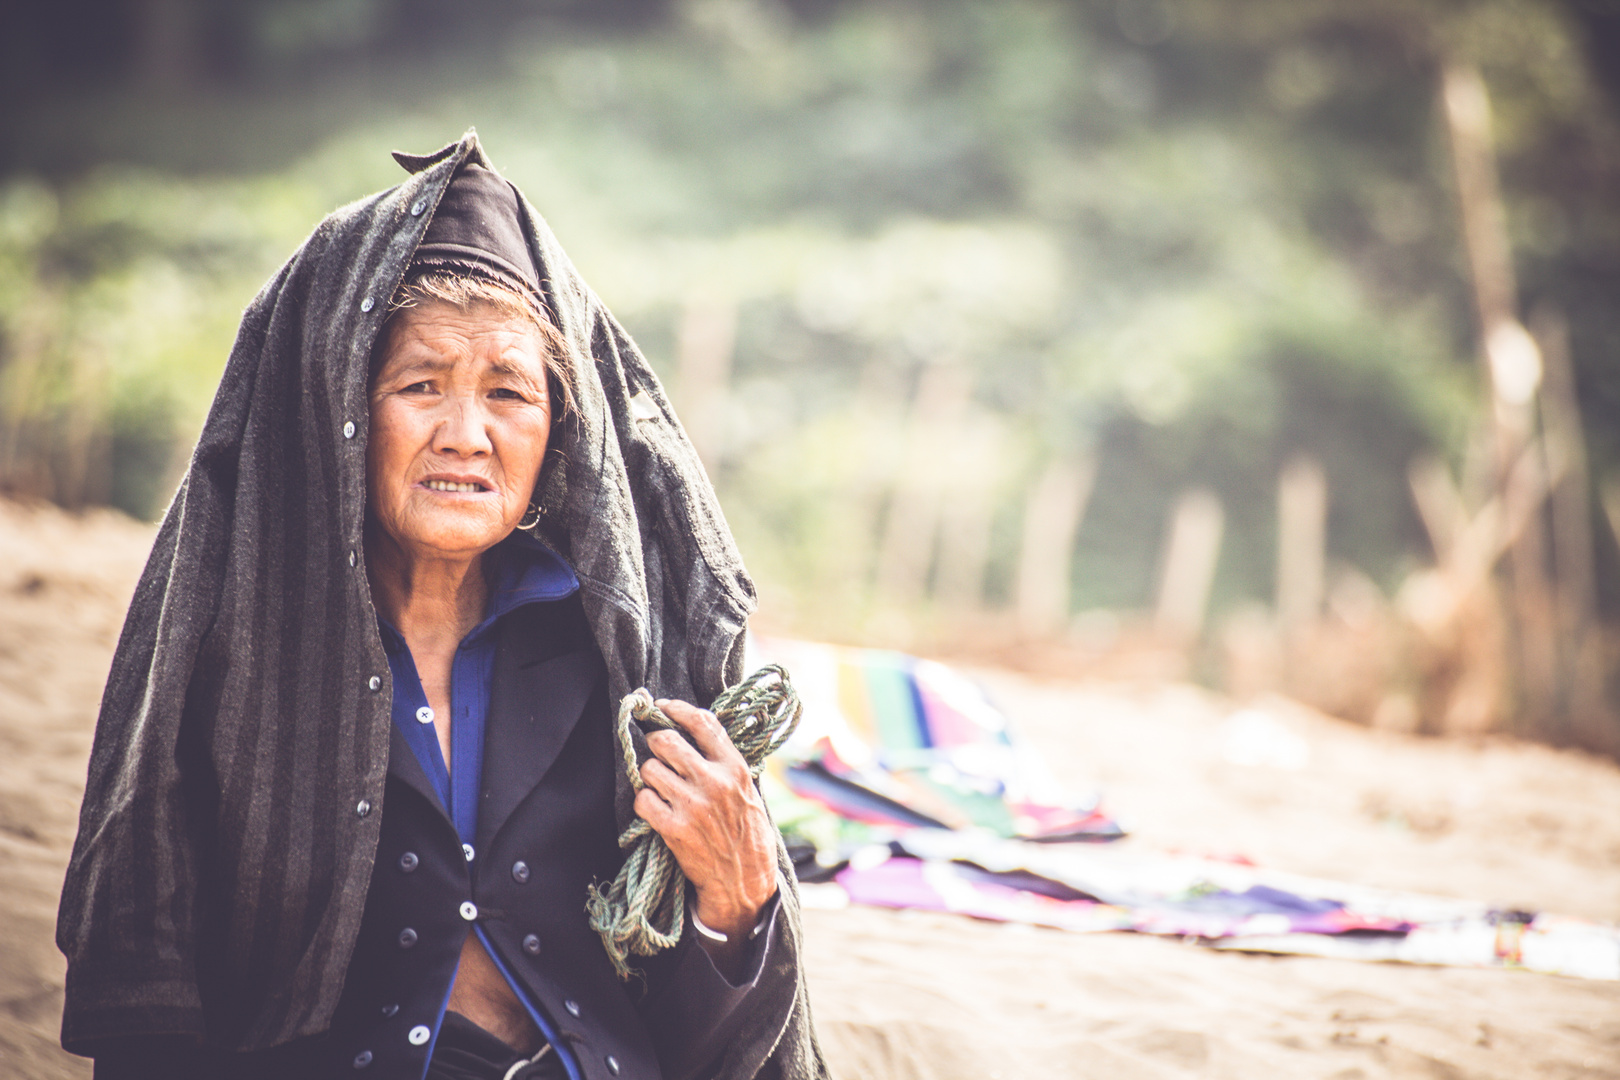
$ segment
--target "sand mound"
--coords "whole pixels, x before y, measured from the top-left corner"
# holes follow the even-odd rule
[[[0,1057],[7,1075],[32,1078],[88,1076],[88,1069],[56,1048],[64,964],[52,941],[57,898],[74,833],[97,704],[127,603],[155,531],[109,511],[74,517],[48,507],[31,508],[0,500]]]
[[[927,914],[854,909],[807,912],[808,965],[817,1020],[836,1076],[877,1080],[1217,1077],[1383,1078],[1620,1077],[1620,985],[1501,971],[1439,969],[1229,954],[1133,935],[1076,935]],[[1368,732],[1277,699],[1243,713],[1218,697],[1188,687],[1072,685],[980,672],[1022,731],[1080,784],[1098,783],[1144,847],[1247,855],[1268,866],[1361,883],[1487,900],[1620,921],[1620,768],[1589,757],[1506,741],[1443,743]],[[89,1076],[88,1065],[56,1049],[63,964],[52,942],[56,898],[73,833],[96,705],[121,619],[154,530],[109,513],[75,516],[0,501],[0,1057],[5,1075],[34,1079]]]

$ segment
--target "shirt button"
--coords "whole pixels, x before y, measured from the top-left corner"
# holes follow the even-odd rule
[[[342,431],[345,439],[352,439],[356,431],[356,426],[353,421],[346,421],[343,426]]]
[[[532,956],[540,955],[541,949],[541,939],[536,935],[531,933],[523,938],[522,947],[526,953]]]
[[[358,817],[363,818],[367,817],[371,811],[372,805],[369,800],[362,798],[356,805],[355,811]]]
[[[354,1069],[363,1069],[369,1066],[373,1059],[373,1055],[371,1051],[367,1050],[363,1050],[354,1057],[352,1064]]]
[[[417,943],[418,937],[417,933],[413,928],[407,927],[400,932],[398,939],[399,945],[401,949],[408,949],[412,947]]]
[[[616,1076],[620,1074],[620,1067],[614,1055],[607,1055],[605,1059],[605,1063],[610,1073]]]
[[[463,919],[470,922],[476,920],[478,914],[478,910],[475,904],[469,901],[465,901],[460,905],[459,912]]]
[[[413,852],[407,851],[400,856],[399,861],[399,866],[402,871],[406,873],[410,873],[415,871],[419,864],[419,857]]]
[[[379,692],[383,683],[379,676],[374,675],[370,677],[367,684],[369,689],[373,692]]]
[[[564,1007],[569,1014],[575,1018],[579,1018],[581,1014],[581,1009],[577,1002],[571,998],[564,1001]]]
[[[418,722],[422,724],[430,724],[434,722],[435,718],[434,710],[431,707],[423,706],[417,709],[415,715]]]
[[[421,1046],[428,1042],[431,1037],[431,1031],[426,1025],[418,1025],[410,1029],[407,1037],[410,1044],[414,1046]]]
[[[475,848],[470,844],[464,843],[462,847],[464,855],[466,861],[470,862],[474,860],[475,856]]]
[[[526,862],[519,860],[513,864],[511,871],[511,876],[517,883],[522,884],[527,883],[531,875],[530,868]]]
[[[390,1018],[397,1014],[399,1010],[399,1004],[389,1004],[382,1007],[381,1012],[385,1018]]]

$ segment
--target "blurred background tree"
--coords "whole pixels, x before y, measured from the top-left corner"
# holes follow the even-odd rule
[[[1044,647],[1066,665],[1144,650],[1243,689],[1281,685],[1345,714],[1396,726],[1514,727],[1613,749],[1613,720],[1570,721],[1574,704],[1539,700],[1513,657],[1538,633],[1517,607],[1525,570],[1503,577],[1508,615],[1480,616],[1459,593],[1442,628],[1414,570],[1451,563],[1447,538],[1504,492],[1488,438],[1493,407],[1441,85],[1447,64],[1483,73],[1518,311],[1564,331],[1568,394],[1584,465],[1544,469],[1542,488],[1577,487],[1586,608],[1620,614],[1620,556],[1598,506],[1620,472],[1619,143],[1608,93],[1620,88],[1620,8],[1594,0],[1139,0],[872,2],[853,0],[122,0],[71,0],[9,12],[0,82],[0,484],[11,493],[160,514],[200,423],[244,303],[325,211],[399,179],[386,150],[436,148],[475,124],[495,158],[531,198],[670,384],[762,588],[768,624],[800,633],[941,648]],[[1367,659],[1356,691],[1290,683],[1295,643]],[[1484,721],[1448,721],[1477,663],[1504,668]],[[1571,533],[1539,495],[1528,513],[1551,529],[1538,557],[1561,582]],[[1553,682],[1604,681],[1613,665],[1601,644],[1576,648]],[[1456,620],[1500,627],[1498,645],[1458,643]]]

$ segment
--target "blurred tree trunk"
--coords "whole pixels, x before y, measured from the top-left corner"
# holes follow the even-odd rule
[[[1026,499],[1016,593],[1016,614],[1020,630],[1028,637],[1046,636],[1061,630],[1068,619],[1071,590],[1071,571],[1075,538],[1089,500],[1096,473],[1096,462],[1090,455],[1070,456],[1052,459],[1030,490]]]
[[[982,609],[985,579],[990,559],[994,504],[995,468],[1001,456],[997,429],[992,419],[981,414],[969,413],[953,443],[950,478],[942,508],[937,566],[935,574],[935,597],[943,607],[961,616],[971,616]]]
[[[1602,639],[1595,612],[1595,578],[1592,547],[1594,519],[1584,430],[1580,415],[1569,351],[1568,326],[1561,312],[1544,303],[1533,312],[1531,324],[1544,361],[1545,373],[1541,403],[1541,418],[1550,473],[1557,478],[1551,493],[1551,523],[1556,584],[1557,634],[1561,647],[1559,683],[1563,693],[1559,709],[1566,722],[1559,738],[1613,754],[1620,750],[1615,721],[1605,701]]]
[[[1479,325],[1484,376],[1490,390],[1489,415],[1493,431],[1495,489],[1505,508],[1525,515],[1511,546],[1511,613],[1520,725],[1527,733],[1556,738],[1561,727],[1558,616],[1548,565],[1541,497],[1549,485],[1548,464],[1536,430],[1536,397],[1543,373],[1542,352],[1517,317],[1517,289],[1497,176],[1488,94],[1479,70],[1473,64],[1451,61],[1443,66],[1441,97],[1451,145],[1458,200]],[[1526,470],[1540,471],[1542,483],[1522,483]],[[1535,504],[1524,505],[1536,488]]]
[[[1299,457],[1290,463],[1279,476],[1278,510],[1277,613],[1284,634],[1307,628],[1316,622],[1321,612],[1324,591],[1326,522],[1328,506],[1327,484],[1321,465],[1311,457]]]
[[[49,499],[57,498],[50,460],[55,446],[56,428],[47,407],[50,355],[53,350],[52,330],[61,323],[64,305],[59,289],[40,287],[34,290],[24,308],[20,324],[0,367],[0,489],[15,495]]]
[[[1163,561],[1154,627],[1161,636],[1180,646],[1189,647],[1196,642],[1201,632],[1218,561],[1224,526],[1224,510],[1218,498],[1207,489],[1195,489],[1182,494],[1173,510],[1168,540]]]
[[[677,330],[678,409],[684,426],[711,478],[716,477],[726,446],[726,403],[735,343],[737,312],[735,302],[706,298],[688,300],[683,308]]]
[[[938,362],[930,364],[922,374],[907,425],[906,447],[889,506],[877,559],[876,588],[881,600],[905,609],[921,602],[926,592],[947,484],[950,451],[968,405],[970,385],[966,372],[957,364]]]

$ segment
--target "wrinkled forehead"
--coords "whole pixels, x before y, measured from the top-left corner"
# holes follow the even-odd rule
[[[427,297],[397,311],[381,331],[373,354],[369,379],[374,385],[380,377],[396,375],[403,370],[443,373],[454,372],[519,376],[544,383],[547,372],[547,346],[540,329],[532,318],[491,303],[475,301],[463,305]]]

